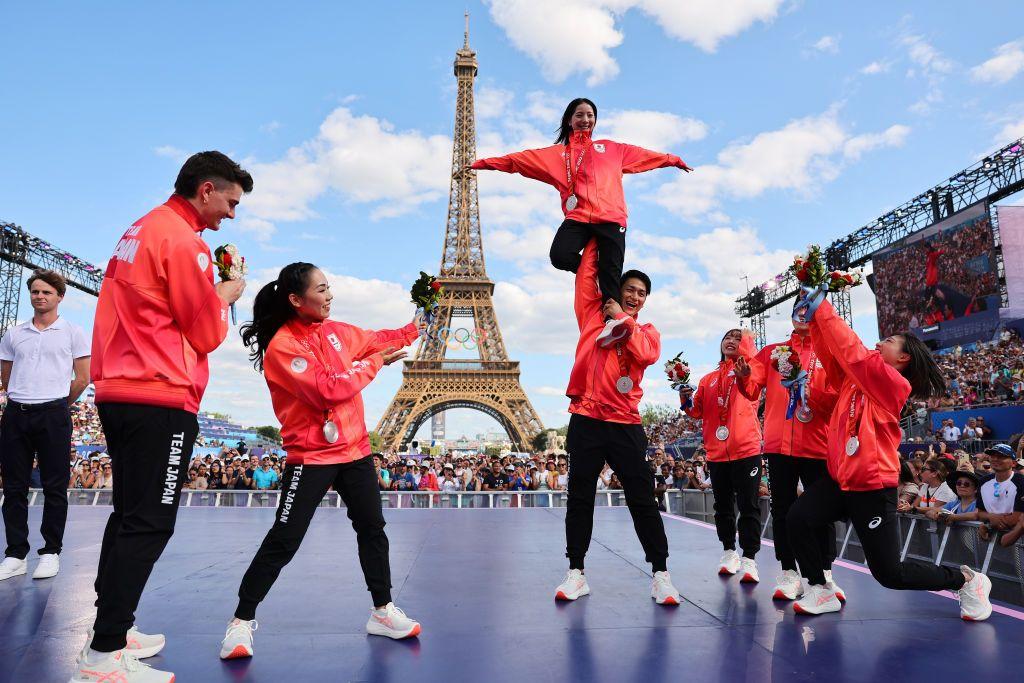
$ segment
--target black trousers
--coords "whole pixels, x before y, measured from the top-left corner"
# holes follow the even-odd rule
[[[44,495],[44,505],[40,531],[44,544],[38,554],[60,554],[68,509],[69,460],[72,426],[67,399],[61,399],[36,406],[9,401],[0,421],[0,475],[3,479],[4,500],[2,509],[7,541],[5,556],[25,559],[29,550],[28,531],[28,494],[33,466],[33,458],[37,459]]]
[[[784,570],[797,570],[796,560],[790,543],[787,525],[787,517],[790,509],[797,498],[798,481],[802,484],[805,491],[818,480],[829,477],[825,460],[767,453],[769,483],[771,495],[770,506],[772,516],[773,536],[776,557]],[[836,533],[834,524],[826,524],[818,535],[824,569],[829,571],[836,555]]]
[[[645,458],[647,445],[647,439],[642,426],[602,421],[573,413],[569,421],[566,445],[569,462],[567,489],[567,508],[565,520],[567,554],[571,568],[582,570],[592,534],[597,480],[606,460],[621,481],[636,534],[654,571],[665,571],[668,554],[668,545],[663,522],[654,495],[654,477]]]
[[[912,561],[899,562],[900,540],[896,517],[897,489],[891,488],[869,491],[842,491],[836,482],[827,477],[818,481],[804,492],[791,507],[787,521],[791,544],[803,576],[813,585],[825,585],[823,560],[818,536],[824,527],[846,517],[853,525],[864,552],[869,570],[879,583],[888,588],[900,590],[959,590],[965,582],[962,572],[957,569]]]
[[[92,648],[105,653],[125,647],[125,635],[134,623],[136,609],[153,567],[173,534],[182,485],[187,480],[187,472],[198,430],[197,416],[185,410],[138,404],[103,403],[98,410],[111,459],[113,509],[104,532],[95,587],[97,594],[97,614]]]
[[[739,509],[738,531],[740,548],[744,557],[754,558],[760,547],[761,520],[758,493],[762,472],[761,455],[729,461],[708,463],[714,497],[715,521],[718,536],[725,550],[734,550],[736,546],[737,527],[736,508]]]
[[[388,538],[384,532],[385,522],[382,512],[376,471],[370,455],[350,463],[326,465],[287,465],[282,477],[281,495],[276,518],[242,579],[238,594],[239,602],[234,617],[245,620],[254,620],[257,606],[263,601],[282,570],[293,558],[303,539],[318,505],[332,484],[341,497],[357,536],[358,554],[365,581],[375,606],[382,606],[392,601]]]
[[[598,256],[598,279],[604,302],[611,298],[619,301],[621,297],[621,279],[625,248],[625,228],[614,223],[584,223],[567,219],[559,227],[552,243],[550,251],[550,259],[555,268],[575,273],[581,261],[581,253],[591,238],[597,238]]]

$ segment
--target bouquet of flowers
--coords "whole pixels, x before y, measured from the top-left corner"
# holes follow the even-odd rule
[[[847,272],[838,270],[826,271],[820,247],[813,244],[809,246],[806,254],[796,256],[790,270],[801,284],[802,291],[794,306],[793,318],[799,322],[805,322],[812,317],[818,306],[824,299],[825,293],[845,291],[852,287],[863,283],[863,274],[861,270]]]
[[[665,363],[664,368],[668,379],[673,390],[678,390],[685,386],[688,386],[690,377],[690,369],[686,361],[682,358],[683,354],[681,352],[673,358]]]
[[[811,418],[811,413],[807,403],[806,390],[808,378],[808,374],[802,367],[798,353],[787,345],[780,344],[773,349],[770,358],[771,365],[780,375],[782,385],[789,391],[789,401],[786,414],[786,419],[791,419],[795,411],[798,418],[803,422],[808,422]],[[797,407],[798,401],[800,405],[799,411]]]
[[[232,244],[226,244],[216,248],[214,252],[214,264],[217,268],[221,281],[243,280],[247,272],[247,266],[244,257],[240,255],[236,246]],[[236,308],[234,302],[230,306],[232,324],[237,324]]]
[[[439,283],[435,277],[420,270],[420,276],[413,284],[410,290],[411,300],[417,307],[418,311],[422,313],[427,326],[431,326],[434,316],[434,311],[438,308],[440,300],[444,294],[443,286]]]

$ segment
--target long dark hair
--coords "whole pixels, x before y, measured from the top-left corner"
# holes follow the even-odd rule
[[[904,339],[903,350],[910,356],[910,360],[901,373],[910,382],[912,389],[911,396],[920,399],[926,399],[933,396],[942,396],[946,391],[946,382],[944,377],[927,346],[918,338],[907,331],[898,335]]]
[[[726,331],[720,341],[720,362],[724,362],[726,358],[723,351],[721,353],[721,345],[724,341],[726,337],[735,332],[739,332],[742,334],[742,328],[733,328],[727,331]]]
[[[257,370],[262,372],[264,355],[271,340],[281,327],[297,315],[288,298],[289,294],[303,295],[306,289],[309,273],[317,267],[311,263],[295,262],[282,268],[277,279],[264,285],[256,295],[253,307],[253,320],[242,326],[240,332],[244,345],[250,348],[250,359]]]
[[[577,107],[581,104],[588,104],[593,109],[596,120],[598,110],[594,102],[587,98],[574,98],[567,106],[562,116],[560,125],[556,132],[558,136],[555,141],[556,144],[567,144],[572,134],[572,128],[571,119]]]

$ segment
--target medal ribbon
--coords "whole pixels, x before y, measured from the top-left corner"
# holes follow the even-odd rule
[[[629,377],[629,369],[628,364],[624,357],[623,350],[623,342],[618,342],[615,346],[617,358],[620,370],[620,377]]]
[[[860,423],[863,416],[864,400],[864,396],[861,392],[854,390],[848,415],[847,427],[848,437],[858,436]]]
[[[567,180],[569,186],[568,190],[570,196],[574,195],[575,181],[575,176],[577,176],[588,146],[584,146],[577,160],[574,174],[571,167],[571,147],[566,143],[565,153]]]
[[[327,353],[324,347],[324,341],[323,326],[321,325],[317,336],[317,346],[312,345],[309,340],[312,334],[305,334],[294,326],[290,326],[293,334],[303,348],[314,356],[315,360],[323,366],[330,374],[334,374],[335,370],[333,365],[327,358]],[[330,410],[325,410],[323,419],[325,424],[333,420],[333,412]]]
[[[724,399],[722,389],[725,383],[725,378],[729,377],[728,370],[731,366],[727,361],[718,371],[717,395],[719,407],[719,424],[725,426],[727,422],[729,405],[733,388],[736,382],[735,372],[734,371],[728,387],[724,393]]]

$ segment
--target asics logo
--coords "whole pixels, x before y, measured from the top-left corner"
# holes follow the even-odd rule
[[[834,598],[833,594],[826,594],[819,597],[816,604],[818,607],[830,601]]]
[[[758,468],[756,467],[754,467],[750,473],[751,478],[752,477],[756,477],[758,472]]]
[[[868,528],[873,530],[877,528],[881,525],[882,521],[882,517],[875,517],[868,523]]]
[[[377,621],[385,626],[390,629],[394,628],[392,621],[389,617],[385,616],[383,617],[376,615],[374,617]]]

